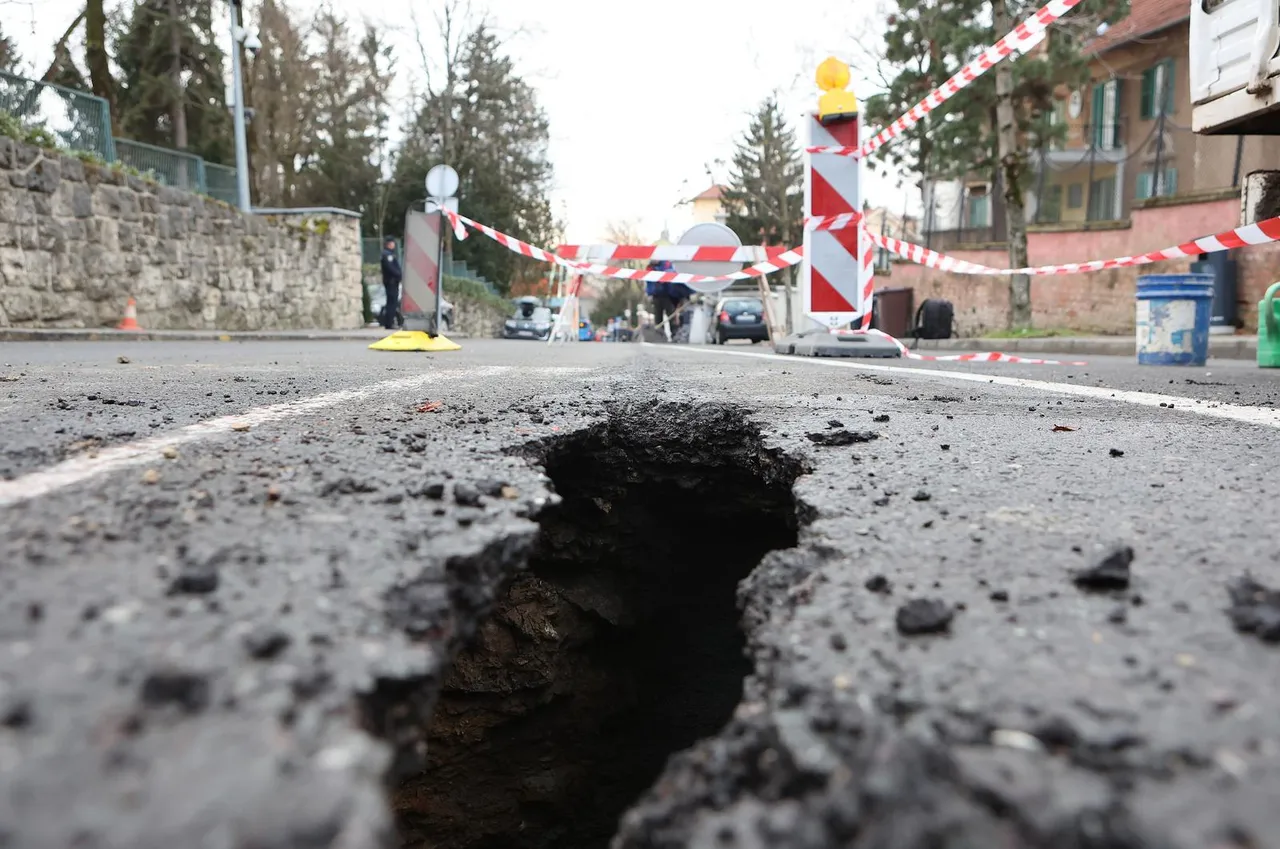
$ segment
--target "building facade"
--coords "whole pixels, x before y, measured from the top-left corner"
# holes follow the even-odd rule
[[[1263,136],[1201,136],[1191,131],[1189,52],[1190,0],[1131,0],[1131,14],[1090,43],[1090,83],[1076,90],[1060,90],[1050,119],[1059,128],[1052,138],[1029,156],[1031,171],[1025,202],[1031,229],[1089,228],[1128,225],[1134,210],[1155,204],[1196,203],[1235,195],[1244,176],[1255,170],[1280,169],[1280,144]],[[974,176],[962,180],[931,183],[926,189],[924,231],[929,246],[943,251],[955,245],[1000,244],[1008,238],[999,177]]]

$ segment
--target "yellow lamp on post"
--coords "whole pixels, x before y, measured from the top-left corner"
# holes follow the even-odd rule
[[[817,86],[825,92],[819,98],[818,119],[824,125],[831,123],[856,118],[858,113],[857,99],[853,93],[846,90],[851,78],[848,65],[834,57],[828,57],[818,66],[815,76]]]

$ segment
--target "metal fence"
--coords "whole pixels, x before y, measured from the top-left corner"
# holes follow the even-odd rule
[[[237,173],[236,168],[205,162],[204,167],[206,178],[206,189],[205,193],[209,196],[234,206],[239,203]]]
[[[88,93],[0,72],[0,110],[9,113],[27,127],[48,131],[59,146],[68,150],[94,154],[109,163],[120,163],[147,175],[164,185],[206,195],[233,205],[238,201],[236,170],[232,168],[207,162],[197,155],[125,139],[115,139],[112,134],[109,104],[105,100]]]
[[[201,157],[148,144],[121,139],[116,141],[117,159],[122,163],[152,177],[163,185],[207,194],[204,163]]]
[[[56,140],[59,145],[71,150],[92,152],[107,162],[116,161],[116,152],[111,130],[109,106],[105,100],[84,92],[0,72],[0,109],[19,119],[25,126],[47,130]]]

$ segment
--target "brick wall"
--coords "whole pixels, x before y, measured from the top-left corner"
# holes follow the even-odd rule
[[[1238,226],[1240,201],[1234,198],[1133,210],[1129,226],[1098,230],[1035,232],[1029,235],[1029,252],[1031,265],[1048,265],[1132,255],[1162,248]],[[1190,261],[1173,261],[1089,274],[1036,277],[1032,280],[1033,323],[1040,328],[1068,328],[1101,333],[1125,333],[1133,330],[1135,281],[1141,274],[1187,272]],[[917,305],[926,297],[942,297],[954,303],[961,335],[976,335],[1008,326],[1008,279],[945,273],[903,262],[895,262],[890,274],[877,278],[878,287],[912,287]],[[1248,332],[1256,332],[1257,304],[1268,285],[1280,279],[1280,243],[1239,250],[1233,254],[1238,263],[1240,314]],[[1008,267],[1005,250],[959,251],[949,255],[995,267]]]

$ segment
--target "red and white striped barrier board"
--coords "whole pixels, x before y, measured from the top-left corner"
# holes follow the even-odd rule
[[[997,362],[1030,365],[1060,365],[1083,366],[1088,364],[1083,361],[1066,361],[1021,357],[1000,352],[977,352],[938,356],[923,355],[912,352],[899,340],[880,330],[864,328],[860,330],[850,330],[834,331],[838,335],[868,335],[883,338],[896,346],[904,358],[920,361],[945,362]]]
[[[1079,4],[1083,0],[1052,0],[1007,34],[905,113],[862,144],[849,144],[817,145],[807,148],[807,152],[856,157],[868,156],[919,122],[923,117],[972,83],[995,65],[1015,52],[1033,43],[1049,26]]]
[[[545,249],[534,246],[449,210],[444,210],[452,224],[455,235],[460,239],[466,239],[468,227],[477,230],[517,254],[545,262],[556,263],[583,273],[607,277],[648,282],[701,283],[754,279],[799,263],[803,260],[803,249],[786,249],[771,259],[754,265],[732,274],[719,277],[672,272],[649,271],[644,269],[629,269],[572,260]]]
[[[757,263],[771,260],[786,252],[788,248],[780,246],[773,247],[755,246],[710,246],[688,245],[641,246],[633,245],[595,244],[591,245],[561,245],[554,251],[557,255],[567,259],[585,261],[691,261],[742,262]]]
[[[870,311],[871,266],[862,262],[864,242],[861,212],[860,162],[846,157],[816,154],[805,161],[804,184],[806,221],[830,222],[833,226],[805,227],[803,248],[807,261],[801,266],[801,287],[804,313],[816,322],[831,328],[845,326]],[[819,145],[854,145],[858,142],[860,121],[856,118],[825,125],[814,114],[809,119],[811,141]]]
[[[1013,269],[998,269],[944,255],[918,245],[876,234],[870,234],[872,242],[916,263],[940,270],[963,274],[1008,276],[1017,274],[1038,275],[1058,275],[1082,273],[1142,265],[1272,242],[1280,241],[1280,216],[1213,235],[1202,237],[1186,243],[1136,256],[1126,256],[1103,260]]]
[[[425,328],[428,312],[434,317],[435,305],[435,295],[438,279],[437,252],[441,235],[441,223],[438,215],[411,210],[407,217],[405,231],[403,281],[401,308],[406,328],[412,330]]]

